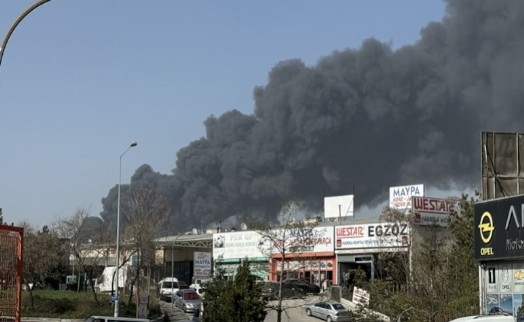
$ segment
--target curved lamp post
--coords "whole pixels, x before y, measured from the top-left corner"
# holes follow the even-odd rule
[[[0,67],[2,61],[3,55],[8,42],[11,35],[14,31],[20,22],[31,12],[38,7],[52,0],[39,0],[32,5],[30,6],[23,12],[19,16],[14,22],[11,26],[6,35],[4,39],[0,48]]]
[[[120,303],[118,290],[119,282],[119,269],[120,253],[119,249],[120,243],[120,199],[122,164],[122,158],[126,152],[133,147],[137,146],[138,143],[134,140],[125,151],[120,155],[119,168],[119,182],[118,186],[117,209],[117,218],[116,253],[116,271],[115,275],[116,279],[116,286],[114,308],[114,317],[119,317],[119,305]]]

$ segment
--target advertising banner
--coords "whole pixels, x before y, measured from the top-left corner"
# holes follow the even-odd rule
[[[474,207],[475,259],[483,261],[502,259],[522,258],[524,255],[524,195],[477,203]]]
[[[358,304],[360,304],[364,306],[368,306],[369,305],[370,297],[370,293],[365,290],[360,288],[354,287],[353,291],[353,295],[352,302]]]
[[[516,316],[522,316],[521,307],[522,307],[524,292],[524,263],[520,262],[512,262],[500,261],[496,263],[491,262],[484,268],[484,272],[485,298],[486,298],[484,310],[487,313],[496,309],[500,309]]]
[[[288,229],[286,240],[288,251],[295,253],[320,252],[333,252],[334,247],[333,234],[334,228],[331,226],[327,227],[320,227],[306,228],[302,227],[295,229]]]
[[[406,209],[411,208],[412,197],[417,196],[424,196],[424,184],[418,184],[416,185],[400,186],[394,187],[390,187],[389,196],[389,207],[395,209],[403,210]]]
[[[193,257],[193,277],[196,279],[208,279],[212,277],[212,268],[211,253],[207,252],[194,252]]]
[[[346,217],[353,216],[354,212],[354,195],[344,195],[340,196],[324,197],[324,218],[333,218]]]
[[[401,222],[399,223],[387,223],[367,224],[353,225],[335,226],[335,248],[338,249],[365,248],[383,248],[404,247],[409,245],[409,225],[405,222]]]
[[[243,231],[239,232],[226,232],[213,234],[213,259],[238,259],[267,257],[268,254],[264,254],[263,249],[264,251],[263,242],[261,245],[261,235],[253,231]]]
[[[446,227],[449,225],[450,215],[454,209],[454,202],[446,199],[425,197],[416,197],[412,197],[412,209],[414,224],[421,225],[436,225]]]

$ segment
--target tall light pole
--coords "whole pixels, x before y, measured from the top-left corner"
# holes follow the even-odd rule
[[[18,17],[13,23],[5,36],[3,41],[0,47],[0,66],[2,65],[1,64],[4,52],[11,35],[14,31],[20,22],[30,13],[35,9],[47,2],[52,1],[50,0],[38,0],[24,11]]]
[[[119,249],[120,243],[120,196],[121,184],[122,162],[122,158],[127,151],[133,147],[137,146],[138,143],[134,140],[125,151],[120,155],[119,166],[119,182],[118,186],[117,209],[117,220],[116,253],[116,274],[115,272],[116,282],[115,298],[114,307],[114,317],[119,317],[119,304],[120,304],[118,288],[119,282],[119,269],[120,253]]]

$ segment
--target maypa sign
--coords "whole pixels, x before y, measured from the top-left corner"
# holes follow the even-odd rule
[[[195,279],[207,279],[212,277],[211,273],[212,263],[212,257],[211,253],[207,252],[194,252],[193,259],[193,275]]]
[[[416,185],[400,186],[394,187],[390,187],[389,207],[395,209],[403,210],[411,207],[411,201],[412,197],[416,196],[420,196],[420,197],[424,196],[424,184],[418,184]]]

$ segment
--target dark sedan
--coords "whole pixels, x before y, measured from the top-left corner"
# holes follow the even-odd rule
[[[316,294],[320,293],[320,286],[316,285],[310,283],[305,280],[294,278],[289,278],[282,281],[283,285],[289,286],[298,291],[304,294]]]

